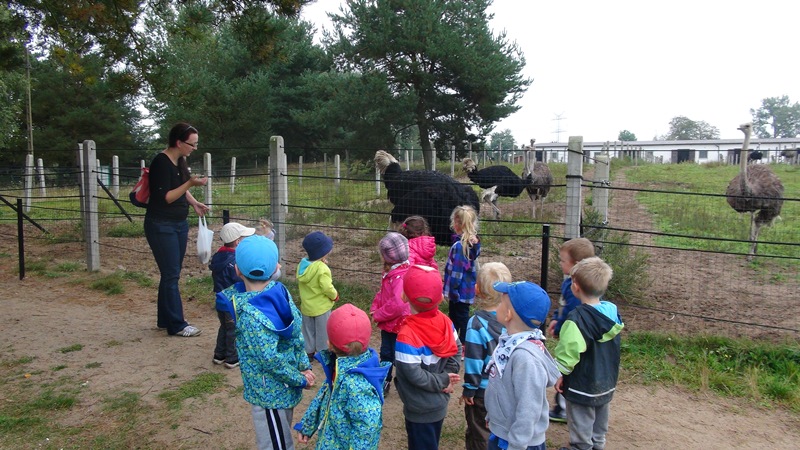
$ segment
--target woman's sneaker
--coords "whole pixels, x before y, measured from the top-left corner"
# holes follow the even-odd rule
[[[177,336],[188,337],[192,337],[197,336],[201,334],[201,330],[193,326],[189,325],[187,325],[184,329],[175,334]]]
[[[240,364],[239,361],[235,361],[237,362],[224,362],[224,366],[228,369],[233,369],[239,367]]]

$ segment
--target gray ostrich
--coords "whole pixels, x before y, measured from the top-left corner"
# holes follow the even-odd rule
[[[760,229],[763,225],[769,226],[780,214],[783,202],[783,196],[784,188],[780,180],[767,165],[747,165],[748,148],[752,131],[752,123],[746,123],[737,128],[744,133],[744,140],[740,153],[740,173],[732,179],[726,190],[727,202],[734,210],[740,213],[747,212],[751,214],[750,236],[751,248],[747,257],[748,262],[752,260],[757,250],[757,240]]]
[[[532,156],[522,173],[522,178],[526,178],[530,175],[532,179],[530,184],[525,187],[532,202],[532,218],[536,219],[536,200],[540,198],[542,214],[544,211],[544,200],[548,194],[553,181],[553,176],[548,166],[542,162],[535,161],[535,139],[531,139],[530,151]]]

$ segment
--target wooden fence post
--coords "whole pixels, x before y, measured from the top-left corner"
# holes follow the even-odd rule
[[[610,184],[610,158],[606,155],[599,155],[595,157],[594,185],[592,191],[593,204],[603,219],[604,223],[608,223],[608,208],[609,192],[608,187]]]
[[[303,157],[301,154],[298,159],[298,165],[299,163],[298,172],[298,186],[302,186],[303,178]]]
[[[235,156],[231,158],[230,180],[230,192],[232,195],[235,191],[236,168],[236,158]]]
[[[204,187],[204,202],[209,208],[213,205],[212,192],[212,170],[211,153],[204,153],[204,176],[208,177],[207,183]]]
[[[340,185],[341,167],[340,168],[341,159],[339,154],[334,155],[334,176],[335,180],[334,181],[337,194],[338,194]]]
[[[97,191],[98,181],[96,151],[95,142],[91,140],[87,140],[82,142],[81,155],[82,153],[81,172],[82,191],[84,198],[83,202],[82,217],[86,254],[87,268],[88,272],[100,270],[99,243],[99,231],[98,208]]]
[[[43,164],[43,159],[38,157],[37,162],[37,174],[39,179],[40,191],[40,196],[46,197],[46,187],[45,174]]]
[[[119,157],[115,154],[112,158],[112,168],[111,191],[115,198],[119,198],[119,182],[120,184],[119,175]]]
[[[285,176],[280,176],[281,173],[286,173],[286,167],[280,167],[286,163],[283,157],[285,152],[284,141],[281,136],[271,136],[270,142],[269,173],[272,175],[268,178],[271,210],[270,218],[276,230],[274,240],[279,250],[280,260],[281,262],[285,252],[287,231],[286,218],[288,211],[288,206],[281,205],[281,201],[285,196],[284,192],[288,189],[287,181]]]
[[[30,212],[32,198],[32,192],[34,181],[34,156],[35,155],[31,154],[26,155],[25,164],[24,190],[25,202],[25,213]]]
[[[582,205],[582,194],[581,189],[583,162],[584,158],[583,149],[583,140],[582,136],[570,136],[568,144],[568,159],[566,181],[567,186],[566,201],[565,232],[565,238],[570,239],[575,238],[580,236],[580,225]]]

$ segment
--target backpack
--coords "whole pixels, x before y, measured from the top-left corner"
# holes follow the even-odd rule
[[[141,175],[137,183],[129,195],[131,203],[137,207],[146,208],[148,204],[150,195],[149,182],[149,168],[143,166]]]

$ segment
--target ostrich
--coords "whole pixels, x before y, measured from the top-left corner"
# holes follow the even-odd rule
[[[471,186],[461,184],[449,176],[436,171],[418,170],[403,171],[395,158],[386,151],[378,150],[374,156],[375,165],[382,174],[389,201],[394,205],[390,219],[392,224],[399,224],[410,215],[420,215],[426,219],[437,244],[447,246],[451,245],[450,215],[456,206],[469,205],[479,212],[480,203],[476,194]]]
[[[763,157],[763,156],[762,152],[755,150],[750,152],[747,158],[748,163],[753,163],[757,161],[761,161]]]
[[[500,210],[497,205],[497,201],[498,197],[518,197],[523,190],[533,182],[532,175],[529,174],[527,178],[521,178],[514,173],[511,169],[505,166],[490,166],[482,169],[478,169],[476,163],[470,158],[465,158],[462,160],[463,168],[470,180],[485,190],[480,195],[481,200],[486,202],[493,208],[495,219],[500,218]]]
[[[782,208],[784,187],[779,179],[767,165],[747,165],[748,148],[752,131],[752,123],[746,123],[737,128],[744,133],[744,140],[740,153],[740,173],[730,181],[726,191],[727,202],[738,213],[751,212],[750,236],[751,248],[747,257],[748,262],[752,260],[757,250],[757,240],[760,229],[763,225],[771,225],[775,218],[779,216]]]
[[[544,200],[549,193],[550,187],[553,183],[553,179],[552,174],[548,166],[544,163],[529,159],[529,160],[522,174],[522,178],[526,178],[532,174],[532,182],[525,187],[532,202],[532,218],[536,218],[536,199],[541,199],[541,209],[543,214],[544,208]],[[531,155],[535,155],[535,139],[531,139],[530,146]]]

